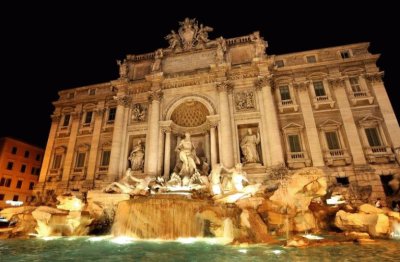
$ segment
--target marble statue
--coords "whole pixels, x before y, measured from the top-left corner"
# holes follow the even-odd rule
[[[117,60],[117,64],[119,65],[119,70],[120,78],[125,78],[127,75],[128,68],[127,66],[126,59],[124,59],[122,63],[121,60]]]
[[[254,33],[250,35],[250,37],[251,41],[255,43],[255,57],[260,58],[262,58],[265,54],[265,50],[267,46],[266,42],[263,39],[260,35],[259,32],[254,32]]]
[[[177,147],[176,146],[176,151],[178,154],[180,161],[182,161],[182,166],[180,170],[179,175],[182,177],[188,176],[189,177],[193,175],[196,171],[196,165],[201,163],[196,155],[195,148],[191,140],[190,133],[186,132],[185,134],[185,138],[181,140]]]
[[[237,192],[242,192],[244,187],[243,185],[243,181],[244,182],[250,183],[249,182],[247,178],[247,174],[242,168],[242,163],[237,163],[234,168],[233,168],[228,171],[232,173],[231,178],[232,185],[234,190],[239,191]]]
[[[213,30],[213,28],[208,26],[203,26],[203,24],[201,24],[197,34],[196,38],[198,45],[203,44],[209,42],[208,36],[208,32],[212,32]]]
[[[173,30],[171,30],[171,33],[166,36],[165,39],[168,40],[169,46],[168,48],[172,50],[175,50],[180,49],[181,45],[180,40],[180,36]]]
[[[257,146],[260,142],[260,135],[258,131],[256,135],[252,134],[252,130],[253,129],[249,128],[246,135],[242,138],[240,142],[240,146],[242,153],[244,157],[244,161],[242,161],[246,164],[251,163],[261,163],[260,158],[258,153]]]
[[[157,49],[157,51],[155,53],[155,59],[152,65],[152,70],[150,71],[154,72],[158,72],[161,71],[161,61],[163,57],[163,50],[161,49]]]
[[[107,193],[123,193],[133,195],[145,195],[148,193],[149,187],[150,182],[153,180],[151,177],[147,176],[144,178],[137,178],[132,175],[133,172],[132,172],[131,168],[128,168],[125,174],[125,175],[120,181],[111,183],[111,184],[106,187],[105,187],[103,191]]]
[[[133,171],[142,170],[143,170],[144,163],[144,159],[145,153],[144,146],[142,145],[142,141],[139,139],[137,142],[137,143],[133,148],[128,159],[131,163],[131,168]]]
[[[225,53],[227,49],[226,44],[225,38],[221,37],[217,39],[217,46],[216,55],[215,59],[217,64],[219,64],[225,62]]]
[[[223,193],[223,191],[221,181],[222,176],[221,173],[224,170],[226,170],[222,164],[217,164],[211,171],[210,176],[209,174],[210,186],[211,186],[210,191],[211,191],[213,195],[219,195]]]

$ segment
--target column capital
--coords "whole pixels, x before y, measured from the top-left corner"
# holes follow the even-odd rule
[[[263,87],[270,86],[273,90],[274,86],[273,76],[272,74],[267,76],[261,77],[259,77],[255,82],[255,86],[257,90],[261,90]]]
[[[231,82],[227,81],[222,81],[224,82],[220,82],[216,84],[216,89],[217,87],[218,92],[226,92],[231,93],[233,90],[233,84]]]
[[[118,105],[122,105],[122,106],[126,107],[130,106],[132,100],[131,96],[125,95],[121,95],[117,96],[114,96],[113,99],[116,100]]]
[[[148,99],[149,102],[157,101],[160,102],[163,97],[163,93],[161,89],[153,91],[151,91],[149,92]]]
[[[384,75],[384,72],[382,71],[380,72],[370,73],[366,73],[362,75],[364,78],[371,82],[371,83],[382,82],[382,79]]]

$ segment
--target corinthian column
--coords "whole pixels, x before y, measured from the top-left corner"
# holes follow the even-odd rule
[[[221,143],[220,152],[220,160],[224,166],[230,168],[234,166],[234,157],[233,142],[234,140],[232,136],[231,118],[230,113],[229,103],[228,92],[232,91],[232,86],[229,82],[225,81],[217,84],[216,86],[218,90],[219,94],[220,118]]]
[[[123,133],[124,129],[123,122],[124,124],[125,107],[129,106],[131,102],[131,97],[124,95],[120,95],[115,98],[118,102],[115,120],[114,123],[114,127],[113,134],[111,151],[109,167],[108,172],[108,180],[112,181],[116,179],[119,175],[118,173],[121,155],[122,141]]]
[[[272,93],[272,85],[271,87],[272,80],[270,75],[269,77],[265,77],[258,80],[256,86],[261,89],[264,107],[265,112],[267,121],[266,122],[267,134],[269,142],[270,151],[269,153],[271,157],[271,164],[273,165],[284,164],[283,152],[280,134],[279,126],[275,104]]]
[[[149,96],[149,100],[151,103],[151,113],[149,118],[148,127],[148,137],[149,135],[148,143],[150,144],[146,145],[149,149],[145,152],[148,154],[145,158],[146,163],[145,164],[146,169],[145,173],[153,175],[157,174],[158,161],[159,141],[159,127],[160,103],[163,94],[161,90],[152,91]]]
[[[170,170],[170,160],[171,142],[171,128],[169,127],[167,127],[162,130],[165,132],[165,145],[164,150],[165,148],[164,157],[164,178],[166,182],[169,178]]]

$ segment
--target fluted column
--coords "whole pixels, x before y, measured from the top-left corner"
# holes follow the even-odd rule
[[[328,79],[330,84],[333,87],[337,102],[344,125],[343,125],[349,145],[354,164],[359,165],[365,165],[366,161],[362,145],[350,105],[346,91],[346,85],[348,90],[351,90],[350,83],[348,78],[336,78],[332,79]]]
[[[50,162],[52,155],[52,151],[54,144],[60,119],[60,115],[54,116],[56,115],[52,115],[51,118],[52,118],[52,122],[46,147],[45,153],[43,159],[42,166],[39,179],[39,183],[44,183],[46,180],[46,176],[51,163]]]
[[[157,175],[158,162],[159,136],[159,129],[160,101],[162,97],[161,89],[157,91],[152,91],[149,97],[149,101],[151,101],[151,113],[149,118],[148,129],[148,134],[149,138],[147,148],[148,146],[147,155],[145,159],[146,163],[145,166],[147,169],[145,173],[153,175]]]
[[[75,108],[75,113],[71,114],[72,120],[67,150],[64,163],[63,173],[62,178],[62,182],[67,182],[69,179],[69,175],[70,175],[73,162],[73,159],[75,151],[75,147],[77,138],[77,134],[80,122],[81,113],[82,109],[82,105],[80,105]]]
[[[92,137],[90,150],[89,154],[89,158],[88,165],[86,181],[93,181],[94,179],[95,172],[98,153],[99,144],[101,128],[102,124],[104,109],[104,101],[100,101],[102,102],[99,102],[97,107],[97,111],[94,112],[95,114],[94,124]]]
[[[232,90],[232,86],[229,82],[225,81],[217,84],[217,88],[219,93],[220,119],[221,142],[220,155],[220,162],[222,162],[224,166],[230,168],[234,166],[234,155],[233,142],[231,122],[228,93]]]
[[[169,178],[170,172],[170,161],[171,143],[171,129],[169,128],[164,128],[165,135],[164,160],[164,178],[166,182]]]
[[[385,123],[388,133],[390,139],[392,143],[393,148],[400,148],[400,131],[398,122],[393,110],[392,106],[386,91],[382,80],[383,72],[379,72],[377,73],[370,73],[365,75],[366,79],[371,83],[372,87],[374,93]]]
[[[274,165],[284,164],[283,152],[277,115],[277,111],[276,109],[272,91],[272,81],[271,77],[263,77],[257,82],[258,88],[262,88],[261,89],[264,105],[264,109],[266,113],[267,123],[266,121],[267,132],[269,143],[270,148],[271,164]]]
[[[216,134],[216,128],[215,126],[211,126],[210,131],[210,135],[211,153],[211,167],[214,168],[217,163],[217,151]]]
[[[124,124],[125,108],[129,106],[131,102],[131,97],[124,95],[120,95],[115,98],[118,102],[115,120],[114,123],[113,135],[112,142],[110,160],[108,172],[108,176],[107,180],[112,181],[116,179],[119,175],[119,169],[121,153]]]
[[[298,89],[300,104],[306,129],[306,134],[310,150],[311,158],[312,158],[313,166],[325,166],[324,162],[318,132],[315,122],[315,120],[312,108],[312,103],[310,99],[308,90],[309,82],[297,82],[293,85]]]

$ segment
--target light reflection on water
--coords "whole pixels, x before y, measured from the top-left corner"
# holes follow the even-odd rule
[[[38,239],[22,240],[0,240],[0,261],[120,261],[246,261],[375,261],[388,261],[399,260],[400,241],[379,240],[372,244],[361,245],[347,244],[332,246],[305,248],[286,248],[274,245],[250,245],[245,247],[210,244],[204,241],[195,241],[190,244],[178,242],[152,241],[143,241],[131,239],[119,239],[108,237],[78,237],[74,238],[60,238],[49,240]]]

